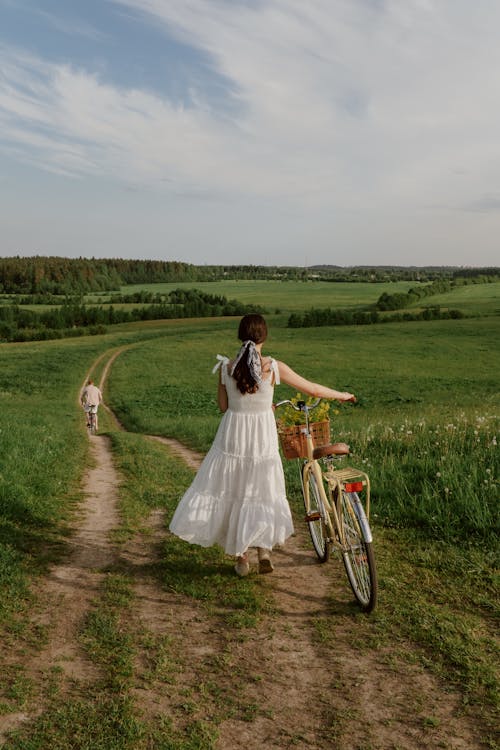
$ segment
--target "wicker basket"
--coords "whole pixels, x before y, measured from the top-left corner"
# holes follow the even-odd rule
[[[305,433],[305,425],[300,425],[286,426],[278,425],[278,432],[284,456],[288,459],[307,457],[307,446]],[[325,421],[311,423],[309,425],[315,447],[330,444],[330,420],[323,420]]]

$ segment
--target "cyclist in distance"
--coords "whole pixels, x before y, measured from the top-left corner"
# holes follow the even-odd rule
[[[89,379],[81,395],[81,403],[87,416],[87,427],[90,427],[90,411],[93,410],[95,417],[95,429],[97,432],[98,424],[98,420],[97,413],[98,407],[103,400],[101,391],[93,382],[93,380]]]
[[[282,382],[312,396],[343,401],[355,401],[354,395],[310,382],[296,373],[287,365],[261,353],[267,337],[267,325],[262,315],[250,314],[241,318],[237,336],[243,344],[233,361],[219,355],[214,373],[219,366],[218,404],[223,416],[213,443],[193,482],[180,501],[170,524],[171,532],[188,542],[207,547],[218,543],[228,554],[236,557],[235,572],[240,576],[246,576],[250,570],[248,548],[257,548],[260,574],[272,572],[271,551],[274,546],[283,544],[293,532],[292,518],[285,490],[284,476],[273,409],[274,386]]]

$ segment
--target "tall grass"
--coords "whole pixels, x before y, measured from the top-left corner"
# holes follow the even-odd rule
[[[422,530],[428,535],[452,541],[468,539],[472,541],[487,538],[493,539],[499,535],[498,496],[499,454],[497,446],[498,418],[495,414],[466,414],[462,412],[451,422],[435,422],[432,418],[404,419],[392,423],[384,422],[371,423],[355,432],[348,430],[340,432],[339,437],[356,445],[352,461],[369,473],[374,489],[373,497],[376,517],[389,525],[402,527],[409,526]]]

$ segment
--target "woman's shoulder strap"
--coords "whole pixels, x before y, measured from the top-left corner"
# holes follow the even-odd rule
[[[280,376],[278,362],[273,358],[271,358],[270,366],[273,374],[274,376],[274,385],[279,385],[280,383]]]
[[[216,357],[217,361],[215,365],[212,370],[212,374],[216,373],[222,365],[226,365],[230,362],[229,358],[223,355],[217,354]]]

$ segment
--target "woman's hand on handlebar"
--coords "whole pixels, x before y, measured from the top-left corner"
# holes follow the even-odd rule
[[[340,394],[342,395],[336,400],[338,400],[342,402],[349,402],[356,403],[357,399],[356,399],[355,395],[348,392],[344,392]]]

